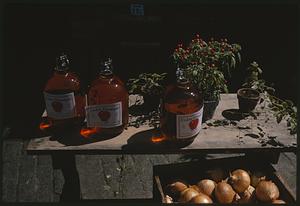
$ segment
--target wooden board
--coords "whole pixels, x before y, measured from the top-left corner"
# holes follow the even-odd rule
[[[296,151],[297,146],[296,139],[296,135],[290,135],[285,120],[278,124],[271,111],[265,107],[265,109],[261,109],[262,104],[257,106],[255,112],[257,117],[249,116],[239,120],[233,120],[233,118],[239,118],[238,105],[236,94],[222,94],[220,102],[213,118],[202,125],[202,129],[199,134],[195,139],[193,143],[183,148],[176,148],[172,147],[168,144],[162,143],[155,143],[151,141],[152,137],[157,135],[158,131],[146,124],[139,127],[128,127],[122,134],[110,139],[104,139],[100,137],[90,138],[84,138],[76,131],[66,136],[52,137],[54,136],[46,136],[39,138],[35,138],[30,141],[27,147],[27,151],[31,153],[50,153],[58,151],[66,151],[80,153],[89,153],[120,154],[173,153],[208,152],[214,153],[257,151],[264,151],[274,150],[282,152],[285,151]],[[217,119],[226,124],[222,125],[214,126]],[[226,119],[225,117],[230,118],[231,120]]]
[[[81,198],[84,200],[91,200],[99,202],[103,199],[101,203],[114,204],[113,199],[118,199],[120,204],[128,202],[135,203],[137,199],[152,198],[152,192],[153,166],[194,161],[201,159],[201,156],[194,155],[191,160],[191,154],[180,155],[165,155],[76,155],[76,164],[80,178]],[[52,163],[50,155],[42,155],[27,157],[27,161],[24,161],[26,154],[23,150],[23,139],[8,139],[3,141],[3,162],[2,201],[7,202],[22,202],[26,201],[35,202],[57,202],[62,191],[64,180],[60,170],[52,169]],[[292,194],[296,194],[296,175],[296,155],[293,153],[281,153],[278,164],[274,165],[277,174],[281,176],[281,180],[290,190]],[[210,159],[228,157],[229,155],[214,154],[209,156]]]
[[[3,159],[2,188],[2,201],[7,202],[57,202],[59,199],[59,194],[56,194],[53,190],[54,186],[56,188],[60,185],[55,185],[59,180],[62,186],[63,182],[63,178],[58,178],[62,176],[56,175],[56,177],[53,176],[54,171],[52,168],[52,164],[50,155],[27,155],[23,147],[25,143],[23,139],[19,138],[11,138],[3,140],[2,155]]]

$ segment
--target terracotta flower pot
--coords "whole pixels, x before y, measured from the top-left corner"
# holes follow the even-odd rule
[[[256,106],[260,98],[260,94],[257,90],[250,88],[242,88],[238,90],[237,93],[238,102],[240,111],[245,112],[249,112],[255,109]]]

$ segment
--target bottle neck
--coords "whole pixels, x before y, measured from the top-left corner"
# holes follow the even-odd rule
[[[99,74],[100,78],[103,78],[108,79],[113,77],[113,72],[110,70],[103,70],[105,71],[101,71]]]
[[[64,66],[58,65],[53,69],[57,72],[63,72],[67,73],[69,69],[69,67],[68,66]]]
[[[177,85],[179,88],[188,89],[190,88],[190,82],[186,79],[177,79]]]
[[[54,73],[57,75],[64,75],[68,74],[68,70],[57,70],[55,69]]]

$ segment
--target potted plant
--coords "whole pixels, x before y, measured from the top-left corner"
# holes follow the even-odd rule
[[[264,86],[264,84],[263,80],[259,80],[259,76],[262,72],[262,71],[258,64],[254,61],[250,65],[247,69],[247,70],[250,74],[247,78],[245,83],[243,85],[244,88],[239,89],[237,92],[237,96],[238,100],[239,108],[241,112],[249,112],[255,109],[256,106],[260,98],[260,92],[263,92],[256,89],[261,88],[262,82]]]
[[[244,84],[241,86],[245,87],[239,90],[244,91],[250,91],[254,90],[259,93],[260,103],[265,102],[265,105],[270,108],[274,115],[276,119],[277,123],[280,123],[284,119],[286,120],[288,129],[289,129],[291,134],[296,134],[297,130],[297,108],[292,101],[288,100],[284,100],[279,98],[275,96],[275,89],[272,87],[267,85],[264,79],[261,78],[262,74],[262,70],[254,60],[247,69],[249,71],[249,75],[246,79]],[[257,99],[256,103],[259,101]]]
[[[129,94],[138,94],[142,96],[143,96],[144,103],[143,103],[145,111],[153,111],[157,109],[159,105],[161,96],[164,88],[162,84],[166,77],[167,73],[163,73],[159,74],[155,73],[143,73],[138,76],[138,78],[133,78],[129,79],[127,85],[129,89]]]
[[[256,106],[258,102],[260,97],[260,93],[256,90],[251,88],[242,88],[237,91],[237,95],[239,108],[241,112],[249,112],[255,109]]]
[[[225,76],[231,77],[230,70],[236,67],[236,62],[241,63],[241,57],[240,53],[241,47],[239,44],[232,44],[228,43],[227,39],[222,39],[219,41],[212,39],[210,41],[206,42],[197,35],[195,36],[185,49],[180,43],[173,53],[173,58],[175,63],[185,70],[187,76],[194,85],[202,93],[204,100],[204,104],[203,121],[211,119],[219,102],[221,92],[228,92],[227,83]]]

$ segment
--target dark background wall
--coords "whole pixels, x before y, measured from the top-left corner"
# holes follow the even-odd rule
[[[112,56],[116,74],[125,81],[141,72],[173,72],[174,68],[170,56],[173,50],[179,42],[186,43],[197,33],[205,40],[222,38],[226,38],[233,43],[239,43],[242,47],[242,64],[236,69],[230,82],[230,91],[235,92],[244,80],[245,69],[254,59],[260,64],[264,71],[264,78],[269,82],[274,82],[278,96],[296,101],[298,26],[298,11],[297,6],[284,4],[252,5],[236,5],[175,4],[145,4],[145,16],[131,16],[130,11],[130,3],[123,4],[79,5],[26,5],[8,4],[4,6],[4,69],[3,73],[4,97],[4,124],[12,127],[14,132],[23,131],[30,131],[38,126],[39,118],[44,108],[42,90],[55,65],[55,57],[65,50],[70,57],[72,69],[80,75],[84,89],[95,76],[97,68],[102,58],[108,56]]]

